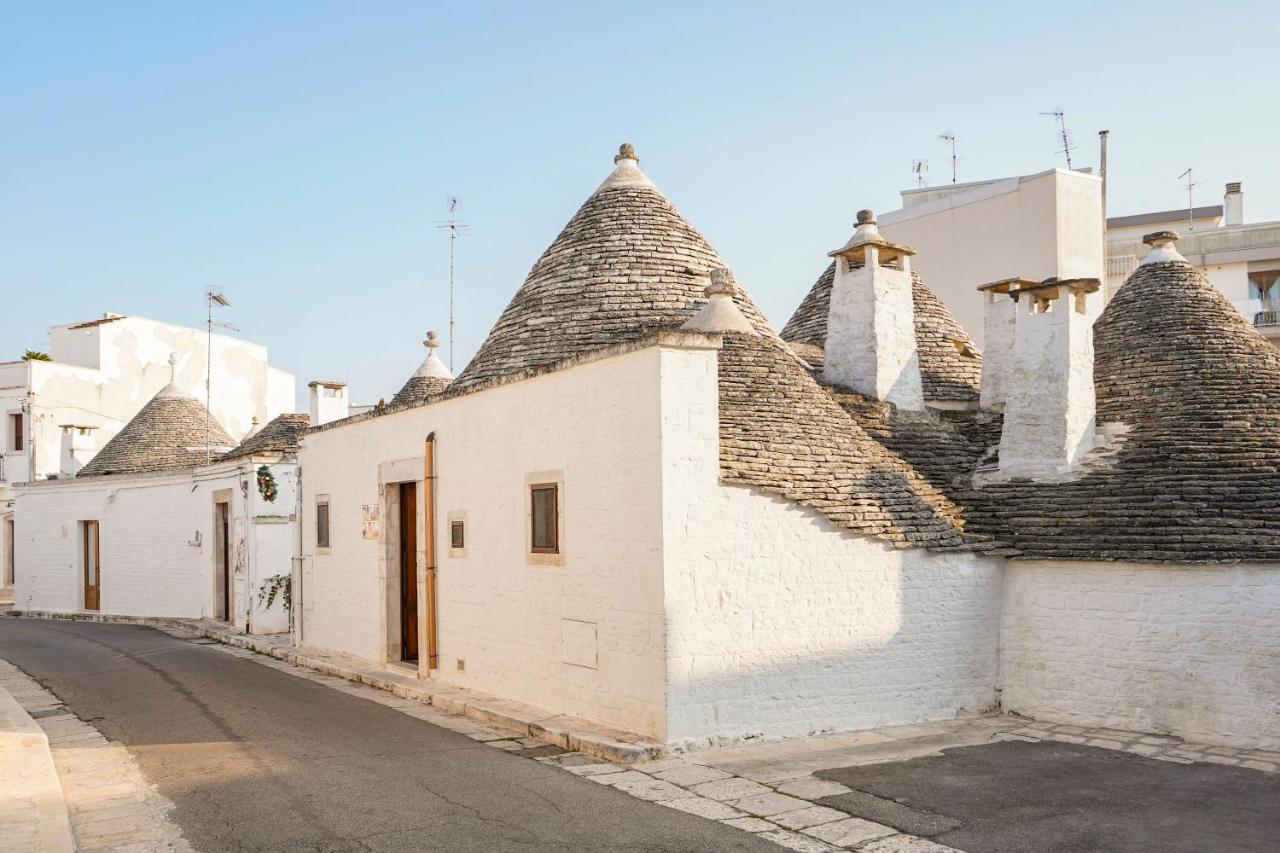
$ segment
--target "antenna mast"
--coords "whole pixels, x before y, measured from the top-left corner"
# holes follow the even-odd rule
[[[1186,189],[1188,197],[1188,231],[1194,230],[1194,216],[1193,191],[1199,182],[1192,180],[1192,168],[1189,168],[1177,177],[1180,180],[1186,178]]]
[[[928,186],[926,177],[928,170],[928,163],[927,159],[914,159],[912,162],[912,173],[916,176],[918,188],[924,188]]]
[[[946,144],[950,145],[951,151],[952,184],[957,183],[957,167],[958,159],[956,151],[956,136],[951,133],[942,133],[937,137]]]
[[[466,222],[457,218],[458,209],[460,205],[460,199],[456,196],[449,196],[447,200],[449,215],[448,219],[440,222],[437,226],[438,230],[448,231],[450,242],[449,316],[449,340],[448,367],[452,373],[453,367],[453,359],[455,339],[455,304],[456,268],[456,244],[458,237],[465,235],[470,226]]]
[[[1061,147],[1053,152],[1065,155],[1068,170],[1073,169],[1071,153],[1076,147],[1068,130],[1065,123],[1065,115],[1060,107],[1053,111],[1040,112],[1040,115],[1053,116],[1059,125],[1059,134]]]
[[[204,295],[207,309],[207,354],[206,377],[206,413],[205,436],[206,464],[211,461],[211,384],[213,363],[212,358],[212,332],[215,327],[239,332],[238,328],[232,324],[213,320],[214,304],[223,307],[230,307],[231,303],[221,290],[206,287]]]

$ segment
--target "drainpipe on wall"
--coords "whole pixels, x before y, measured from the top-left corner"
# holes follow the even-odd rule
[[[426,438],[424,458],[424,479],[425,547],[427,647],[428,675],[430,670],[438,668],[437,595],[436,516],[435,433],[433,432]]]
[[[303,640],[303,619],[302,608],[304,555],[303,548],[305,534],[304,529],[304,504],[302,483],[303,473],[301,464],[295,466],[295,498],[296,502],[295,511],[296,525],[295,544],[295,554],[291,568],[291,605],[289,613],[292,641],[294,645],[300,645]]]

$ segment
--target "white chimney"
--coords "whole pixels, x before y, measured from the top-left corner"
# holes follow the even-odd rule
[[[98,427],[94,425],[66,424],[61,426],[60,450],[60,476],[75,476],[93,457],[97,451],[96,431]]]
[[[1009,378],[1012,368],[1016,312],[1019,289],[1038,284],[1033,279],[1009,278],[977,287],[983,295],[984,327],[984,344],[980,392],[980,409],[985,410],[1003,411],[1007,399]]]
[[[341,382],[319,381],[309,382],[310,422],[313,427],[348,417],[349,413],[349,403],[346,384]]]
[[[1223,207],[1224,213],[1223,224],[1228,226],[1235,225],[1240,225],[1244,223],[1244,202],[1241,182],[1231,182],[1226,184]]]
[[[823,376],[827,382],[851,389],[869,398],[892,403],[901,409],[924,410],[924,400],[915,332],[910,256],[916,253],[911,248],[888,241],[880,235],[872,210],[858,211],[857,225],[851,239],[841,248],[828,254],[835,259],[835,275],[830,300]],[[897,269],[884,265],[897,260]]]
[[[1019,288],[1015,311],[1014,336],[999,454],[999,477],[1051,477],[1067,473],[1093,445],[1095,405],[1093,374],[1093,324],[1101,310],[1101,286],[1098,278],[1049,279],[1039,284]]]

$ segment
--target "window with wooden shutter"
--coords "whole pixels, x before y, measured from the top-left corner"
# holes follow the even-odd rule
[[[560,549],[558,525],[558,485],[554,484],[538,484],[530,487],[531,512],[531,551],[536,554],[558,554]]]

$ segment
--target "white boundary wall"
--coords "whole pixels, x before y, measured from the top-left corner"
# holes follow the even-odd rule
[[[920,550],[901,551],[839,529],[818,513],[778,497],[720,483],[716,354],[689,354],[681,362],[664,364],[663,448],[665,597],[667,614],[669,740],[687,746],[754,736],[779,737],[945,718],[995,707],[1002,561],[965,554],[936,555]]]
[[[214,492],[228,499],[234,626],[244,629],[247,614],[254,634],[288,631],[288,617],[279,598],[269,610],[256,599],[261,580],[275,574],[289,574],[296,547],[296,464],[271,463],[279,495],[274,505],[267,505],[258,494],[254,474],[258,464],[244,462],[165,474],[130,476],[121,475],[44,482],[20,487],[15,502],[15,606],[20,609],[72,612],[84,609],[80,521],[99,521],[101,576],[99,613],[116,615],[191,618],[214,618],[217,586],[214,547]]]
[[[1197,741],[1280,751],[1280,566],[1177,566],[1082,563],[1009,563],[1002,629],[1002,701],[1006,710],[1050,721],[1171,734]]]

